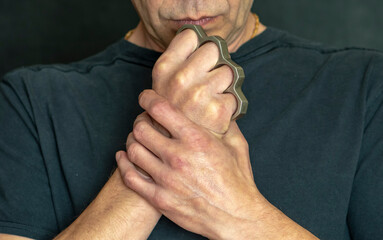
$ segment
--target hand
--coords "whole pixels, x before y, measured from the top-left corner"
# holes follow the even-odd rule
[[[220,234],[230,235],[226,231],[235,231],[234,226],[242,226],[240,222],[248,222],[247,215],[259,193],[254,183],[249,159],[247,143],[235,122],[231,123],[229,129],[222,139],[192,122],[164,98],[149,89],[140,95],[140,105],[147,111],[139,116],[135,123],[133,132],[128,139],[128,154],[119,159],[118,164],[125,184],[140,195],[167,217],[185,229],[198,233],[210,238],[219,238]],[[171,137],[166,136],[156,129],[154,125],[155,120],[169,132]],[[150,174],[151,178],[139,173],[134,164]]]
[[[225,133],[228,129],[231,118],[237,107],[237,103],[235,97],[229,93],[222,94],[230,85],[233,80],[233,74],[231,69],[226,65],[213,69],[218,60],[219,54],[218,47],[213,43],[206,43],[196,50],[198,42],[197,35],[191,30],[185,30],[174,38],[167,49],[161,56],[156,63],[153,69],[153,90],[170,101],[174,105],[178,107],[186,116],[194,122],[210,130],[219,134]]]

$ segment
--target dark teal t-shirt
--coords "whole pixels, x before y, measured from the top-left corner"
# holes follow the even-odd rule
[[[249,101],[248,114],[237,122],[250,145],[250,155],[256,183],[261,193],[273,204],[288,216],[321,239],[380,239],[383,235],[383,55],[376,51],[353,48],[345,49],[334,49],[300,39],[280,30],[268,28],[264,33],[244,45],[231,57],[245,69],[246,77],[243,90]],[[160,53],[138,47],[122,39],[101,53],[77,63],[62,65],[35,66],[16,70],[6,75],[0,85],[0,232],[40,239],[50,239],[68,226],[87,206],[100,190],[115,167],[114,155],[117,150],[124,149],[126,138],[131,130],[134,119],[141,111],[136,99],[142,90],[151,87],[151,70]],[[184,230],[162,217],[149,239],[198,239],[203,238]]]

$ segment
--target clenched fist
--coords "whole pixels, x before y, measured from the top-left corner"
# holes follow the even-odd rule
[[[139,102],[145,112],[137,117],[133,130],[127,141],[127,152],[120,152],[117,162],[124,184],[143,198],[161,213],[178,225],[188,230],[212,239],[288,239],[317,239],[313,235],[294,222],[267,201],[258,190],[254,181],[249,156],[247,143],[235,122],[230,119],[236,108],[236,101],[233,95],[223,93],[233,80],[231,69],[225,66],[214,69],[218,56],[218,48],[212,43],[207,43],[196,50],[197,38],[193,31],[185,30],[175,38],[156,64],[153,71],[153,90],[146,90],[140,95]]]
[[[223,93],[230,85],[233,80],[233,74],[231,69],[225,65],[215,69],[214,68],[219,58],[219,51],[217,46],[213,43],[206,43],[197,49],[198,41],[197,35],[191,30],[185,30],[174,38],[167,49],[161,56],[156,63],[153,69],[153,90],[164,97],[185,114],[192,121],[216,133],[221,134],[227,132],[231,118],[237,107],[237,103],[235,97],[229,93]]]

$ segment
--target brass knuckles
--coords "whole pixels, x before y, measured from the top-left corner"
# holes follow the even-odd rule
[[[239,65],[232,61],[231,57],[229,53],[227,45],[225,40],[218,36],[207,36],[202,27],[198,25],[186,24],[177,31],[177,35],[184,30],[189,29],[194,30],[198,37],[198,48],[202,45],[208,42],[212,42],[216,44],[219,49],[220,56],[214,68],[217,68],[223,65],[227,65],[232,69],[234,77],[232,84],[223,92],[226,93],[232,93],[235,97],[237,101],[237,107],[236,112],[232,115],[232,120],[238,119],[242,117],[246,114],[248,105],[248,101],[244,95],[241,89],[245,76],[243,69]]]

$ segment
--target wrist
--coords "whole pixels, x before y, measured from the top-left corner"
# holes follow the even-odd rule
[[[233,217],[226,221],[226,224],[223,226],[221,234],[217,239],[288,239],[319,239],[295,222],[274,206],[257,190],[256,191],[252,204],[247,205],[246,208],[241,207],[241,209],[246,211],[240,211],[241,213],[238,218]]]
[[[109,202],[109,207],[107,208],[112,208],[121,213],[121,220],[128,224],[132,224],[131,217],[133,215],[141,216],[140,217],[142,221],[153,221],[157,222],[161,216],[160,212],[152,206],[144,199],[125,185],[120,174],[120,171],[116,170],[111,177],[106,186],[109,185],[106,189],[106,193],[102,192],[100,200],[102,202]]]
[[[241,206],[237,207],[236,212],[227,220],[221,235],[218,239],[254,239],[257,234],[262,226],[261,220],[266,211],[269,207],[267,201],[254,185],[247,197],[242,200]]]
[[[210,239],[220,240],[241,239],[254,239],[254,235],[257,231],[259,214],[263,209],[264,201],[264,197],[259,192],[255,186],[248,189],[246,196],[242,195],[238,205],[230,207],[230,210],[225,210],[218,208],[214,208],[208,215],[212,216],[212,219],[208,220],[205,225],[207,228],[204,235]]]
[[[115,171],[114,173],[94,200],[74,222],[55,239],[147,239],[160,217],[160,213],[139,196],[124,185],[121,178],[119,171]]]

